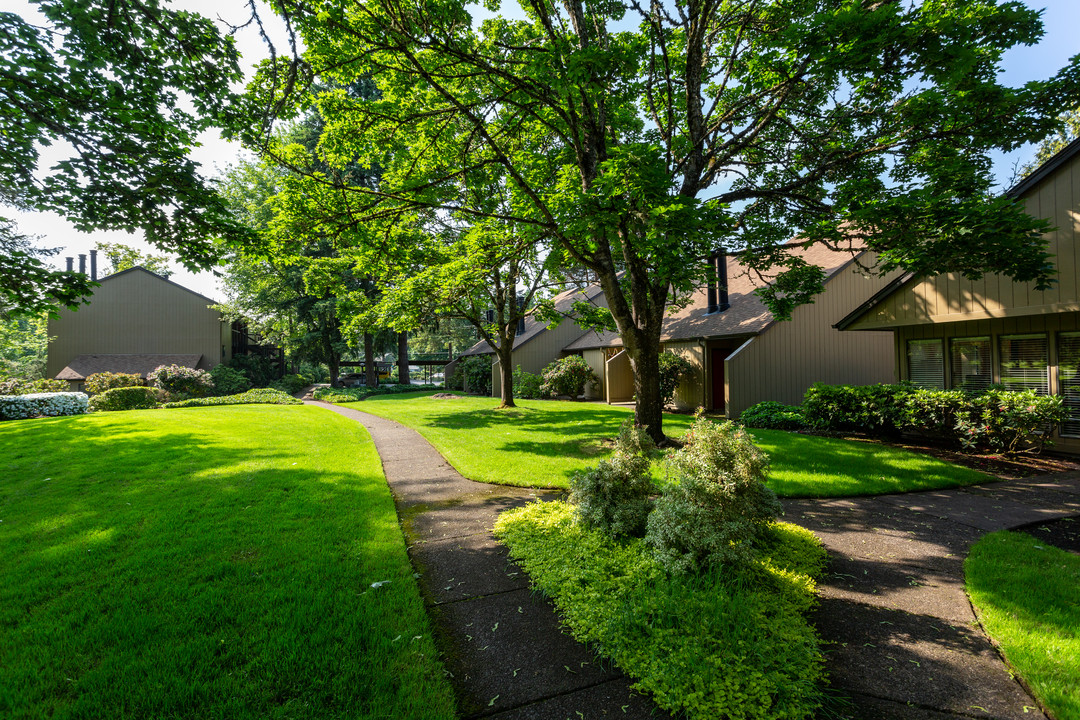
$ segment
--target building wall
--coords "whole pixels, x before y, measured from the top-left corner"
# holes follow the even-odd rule
[[[867,277],[858,273],[855,266],[843,269],[827,282],[825,291],[816,298],[814,303],[796,308],[790,321],[775,322],[729,357],[725,362],[726,410],[728,418],[736,418],[741,411],[758,402],[770,400],[793,404],[801,403],[805,391],[816,382],[832,384],[867,384],[893,381],[895,372],[894,344],[891,332],[841,332],[831,326],[885,286],[892,278]]]
[[[585,398],[590,400],[601,399],[605,399],[604,390],[606,382],[606,366],[604,353],[604,349],[589,349],[582,352],[583,358],[595,374],[598,379],[598,384],[594,386],[587,384],[585,390]]]
[[[628,402],[633,400],[635,392],[633,371],[630,365],[629,356],[624,349],[605,361],[605,396],[608,403],[621,402]]]
[[[103,279],[88,303],[75,311],[62,309],[58,318],[49,320],[48,333],[53,340],[49,344],[46,374],[54,378],[75,356],[87,354],[201,354],[200,368],[209,369],[227,359],[230,344],[227,340],[228,325],[222,322],[220,313],[208,308],[210,300],[140,269],[136,269]]]
[[[692,341],[665,343],[663,347],[663,351],[673,353],[681,356],[691,363],[694,371],[681,381],[675,392],[673,403],[678,410],[695,410],[706,405],[706,370],[705,349],[700,341]]]
[[[894,294],[849,327],[854,330],[1020,316],[1080,311],[1080,176],[1080,155],[1067,163],[1026,193],[1023,199],[1028,213],[1035,217],[1048,219],[1057,229],[1046,236],[1058,270],[1057,283],[1049,290],[1039,291],[1030,283],[1017,283],[1004,276],[988,275],[979,280],[967,280],[955,274],[947,274],[914,282]]]

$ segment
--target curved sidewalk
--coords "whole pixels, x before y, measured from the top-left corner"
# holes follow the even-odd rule
[[[419,433],[390,420],[322,402],[306,401],[360,422],[369,431],[379,453],[426,604],[436,631],[445,666],[451,675],[462,717],[501,720],[596,720],[607,717],[628,720],[669,717],[646,697],[630,691],[630,681],[617,669],[598,659],[592,651],[562,632],[551,605],[529,589],[528,579],[489,532],[499,512],[537,499],[558,496],[558,492],[486,484],[463,479]]]

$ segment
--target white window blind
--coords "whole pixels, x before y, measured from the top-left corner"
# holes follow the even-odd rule
[[[944,389],[944,357],[942,340],[938,339],[930,340],[909,340],[907,345],[908,365],[908,379],[916,385],[930,389]]]
[[[951,375],[951,387],[972,392],[980,392],[986,389],[992,382],[991,339],[987,337],[953,338],[950,343]]]
[[[1042,334],[1000,336],[1001,383],[1009,390],[1034,390],[1040,394],[1048,394],[1049,389],[1048,376],[1048,346],[1047,337]]]
[[[1058,338],[1058,356],[1059,390],[1068,413],[1068,418],[1062,427],[1061,432],[1062,436],[1080,437],[1080,333],[1059,333]]]

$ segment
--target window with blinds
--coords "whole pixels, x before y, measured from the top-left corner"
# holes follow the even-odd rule
[[[950,343],[951,387],[977,393],[986,389],[992,382],[991,338],[987,337],[953,338]]]
[[[1080,333],[1059,333],[1058,338],[1058,364],[1059,390],[1068,413],[1068,418],[1061,428],[1061,435],[1072,437],[1080,437]]]
[[[907,344],[908,378],[913,384],[930,389],[944,389],[944,357],[942,340],[938,339],[931,340],[909,340]]]
[[[1048,343],[1046,335],[1041,334],[1000,336],[1001,383],[1009,390],[1034,390],[1040,394],[1048,394],[1049,387],[1048,378]]]

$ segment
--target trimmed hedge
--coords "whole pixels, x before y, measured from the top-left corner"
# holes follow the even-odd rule
[[[185,400],[165,403],[162,407],[169,408],[202,407],[226,405],[251,404],[302,405],[302,401],[282,391],[270,388],[251,389],[239,394],[201,398],[193,398]]]
[[[152,387],[137,386],[135,387],[122,387],[114,388],[93,396],[89,401],[89,409],[96,412],[107,411],[121,411],[141,409],[151,409],[159,407],[161,402],[162,391]]]
[[[92,374],[85,379],[85,391],[92,396],[117,388],[142,386],[143,382],[139,374],[125,373],[102,372]]]
[[[774,401],[762,401],[748,408],[738,415],[738,422],[747,427],[753,428],[797,431],[807,427],[803,409],[798,406],[792,406]]]
[[[81,392],[58,392],[54,393],[36,393],[16,395],[0,395],[0,420],[24,419],[42,416],[50,417],[82,414],[87,412],[88,395]]]
[[[173,396],[192,397],[207,397],[213,392],[213,382],[210,374],[204,370],[189,368],[174,364],[159,366],[147,375],[147,379],[149,383]]]
[[[383,385],[372,388],[363,387],[359,388],[341,388],[319,387],[313,393],[313,399],[333,403],[357,402],[372,396],[428,391],[441,389],[441,385],[431,384],[410,384],[408,385]]]

